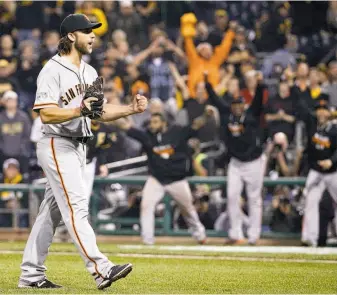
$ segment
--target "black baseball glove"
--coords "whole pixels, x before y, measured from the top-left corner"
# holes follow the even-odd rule
[[[91,119],[97,119],[102,117],[103,113],[104,94],[103,93],[103,78],[101,77],[97,77],[93,84],[86,89],[82,102],[80,107],[82,116],[88,117]],[[91,97],[97,98],[97,101],[94,101],[90,102],[90,109],[86,106],[85,101],[90,98],[93,98]]]

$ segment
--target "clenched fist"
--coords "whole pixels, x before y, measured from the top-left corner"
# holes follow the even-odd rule
[[[145,111],[147,107],[148,103],[148,99],[146,97],[139,94],[138,94],[133,98],[132,105],[133,109],[135,113],[141,113]]]

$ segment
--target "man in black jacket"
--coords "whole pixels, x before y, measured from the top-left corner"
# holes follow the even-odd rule
[[[31,128],[31,123],[27,114],[24,112],[18,109],[18,102],[19,98],[16,92],[12,91],[6,91],[3,96],[5,108],[0,114],[0,162],[2,163],[9,158],[14,158],[19,160],[21,168],[21,172],[24,174],[24,178],[28,178],[28,158],[30,154],[30,144],[29,144]]]
[[[229,244],[239,244],[243,243],[243,237],[241,213],[240,200],[242,191],[245,185],[247,191],[249,210],[249,216],[248,243],[255,244],[260,237],[262,216],[262,201],[261,194],[265,164],[265,158],[263,155],[262,142],[263,144],[262,131],[260,125],[260,116],[262,111],[263,89],[262,85],[257,86],[255,97],[250,107],[246,109],[243,98],[242,97],[235,99],[229,104],[217,97],[210,83],[208,83],[207,75],[205,75],[206,87],[209,98],[209,102],[218,108],[224,133],[224,139],[227,147],[230,160],[228,168],[228,176],[227,193],[228,203],[227,207],[230,221],[229,240]],[[260,76],[259,80],[263,79]]]
[[[331,115],[329,110],[328,101],[323,99],[317,101],[315,107],[315,112],[313,115],[302,97],[298,102],[298,109],[301,119],[305,122],[308,140],[307,147],[308,157],[310,170],[306,181],[306,185],[304,190],[305,202],[304,217],[302,231],[302,244],[308,246],[317,246],[319,235],[319,203],[326,188],[336,203],[337,201],[337,126],[334,122],[329,120]]]
[[[181,210],[187,224],[191,230],[193,237],[201,244],[205,243],[206,238],[204,226],[201,223],[193,203],[193,197],[188,183],[186,179],[190,172],[191,161],[190,152],[187,141],[191,137],[195,135],[197,130],[205,124],[205,118],[201,117],[196,118],[191,127],[187,127],[173,126],[169,128],[163,115],[159,113],[156,113],[151,115],[148,131],[143,131],[133,128],[129,122],[123,119],[119,121],[118,125],[121,129],[126,131],[127,135],[141,142],[144,150],[148,157],[148,164],[150,176],[145,184],[142,195],[140,219],[143,242],[150,245],[154,243],[154,218],[155,208],[158,203],[164,196],[165,192],[168,192],[178,204]]]

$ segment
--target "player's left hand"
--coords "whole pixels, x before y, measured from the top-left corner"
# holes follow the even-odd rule
[[[318,161],[318,164],[325,170],[326,170],[330,169],[333,163],[332,162],[330,159],[326,159],[328,160],[324,160]]]
[[[147,107],[148,103],[148,99],[146,97],[139,94],[135,95],[132,102],[132,106],[135,113],[141,113],[145,111]]]

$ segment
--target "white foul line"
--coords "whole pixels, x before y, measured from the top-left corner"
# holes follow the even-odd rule
[[[148,258],[157,258],[168,259],[172,258],[177,259],[186,259],[209,260],[213,260],[236,261],[242,261],[275,262],[279,262],[302,263],[314,263],[333,264],[337,264],[337,260],[321,260],[299,259],[295,259],[275,258],[253,257],[244,257],[222,256],[217,257],[211,256],[185,255],[168,255],[162,254],[164,255],[158,254],[134,254],[120,253],[115,256],[122,257]]]
[[[260,262],[275,262],[298,263],[304,263],[327,264],[337,264],[337,260],[298,259],[290,258],[289,259],[285,258],[261,257],[244,257],[222,256],[213,256],[191,255],[187,255],[165,254],[152,254],[130,253],[115,253],[109,252],[103,254],[108,255],[119,257],[130,257],[139,258],[172,259],[211,260],[233,261]],[[78,255],[77,252],[55,252],[51,251],[48,255],[65,256],[74,256]],[[24,251],[2,250],[0,254],[18,254],[22,255]]]
[[[118,245],[118,248],[122,249],[133,250],[147,250],[151,249],[155,250],[176,251],[193,251],[213,253],[215,252],[222,253],[250,253],[273,254],[299,254],[322,255],[337,255],[337,248],[321,248],[305,247],[267,246],[209,246],[205,245],[201,246],[159,246],[137,245]]]

